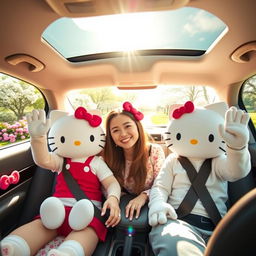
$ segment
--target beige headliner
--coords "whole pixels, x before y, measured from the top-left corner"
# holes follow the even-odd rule
[[[153,57],[138,57],[133,61],[128,62],[126,58],[113,58],[109,60],[92,61],[76,64],[68,62],[49,46],[41,40],[41,34],[49,24],[60,17],[49,6],[44,0],[6,0],[0,2],[0,14],[1,20],[0,31],[1,37],[0,46],[0,72],[15,76],[36,85],[43,90],[52,101],[51,106],[62,108],[61,98],[66,90],[98,86],[124,86],[128,85],[135,86],[163,84],[177,84],[210,85],[214,86],[223,98],[229,102],[235,101],[237,92],[242,81],[256,73],[256,58],[255,49],[247,54],[249,61],[244,63],[237,63],[231,60],[231,55],[237,48],[246,43],[256,41],[256,21],[255,16],[256,0],[191,0],[187,5],[204,9],[214,14],[224,21],[229,28],[228,32],[210,52],[199,58]],[[14,54],[27,54],[36,58],[44,64],[45,68],[39,72],[31,72],[25,64],[10,65],[4,58]],[[235,90],[230,94],[230,85]]]

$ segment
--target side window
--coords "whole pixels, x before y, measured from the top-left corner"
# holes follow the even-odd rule
[[[250,78],[244,83],[241,96],[242,96],[242,100],[245,107],[248,113],[249,113],[255,128],[256,128],[256,75],[255,75]]]
[[[27,127],[27,123],[25,117],[26,113],[30,112],[34,109],[45,108],[45,102],[44,98],[38,89],[37,89],[32,85],[25,82],[1,73],[0,74],[0,148],[19,142],[23,141],[29,138]]]

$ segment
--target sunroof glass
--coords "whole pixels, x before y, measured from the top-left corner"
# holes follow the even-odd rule
[[[75,57],[102,53],[131,51],[142,50],[166,50],[170,49],[185,50],[198,50],[207,51],[224,35],[227,30],[227,26],[218,18],[210,13],[200,9],[188,7],[185,7],[177,10],[137,13],[121,14],[80,18],[61,18],[50,24],[43,33],[42,37],[46,41],[62,55],[67,59]]]

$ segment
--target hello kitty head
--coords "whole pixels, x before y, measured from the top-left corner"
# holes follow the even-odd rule
[[[100,125],[102,120],[100,116],[91,114],[87,110],[82,107],[78,107],[73,115],[69,115],[65,112],[55,110],[50,112],[50,119],[52,123],[48,136],[48,140],[49,146],[51,151],[62,157],[69,158],[81,158],[96,155],[101,152],[105,145],[105,133]]]
[[[178,155],[186,157],[203,159],[216,157],[225,153],[226,148],[225,143],[220,136],[218,131],[219,125],[224,123],[225,112],[228,110],[226,103],[222,102],[208,105],[203,108],[195,108],[193,102],[187,102],[183,105],[173,105],[170,110],[171,118],[165,136],[165,141],[167,146],[170,150]]]

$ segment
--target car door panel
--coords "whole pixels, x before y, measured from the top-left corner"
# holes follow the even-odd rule
[[[0,176],[6,175],[10,175],[16,169],[19,173],[20,178],[17,184],[11,184],[5,189],[0,189],[0,232],[2,236],[5,235],[14,228],[17,224],[23,209],[24,202],[30,185],[32,176],[34,175],[35,169],[35,165],[32,158],[29,141],[24,143],[11,145],[10,147],[1,148],[0,153]]]

